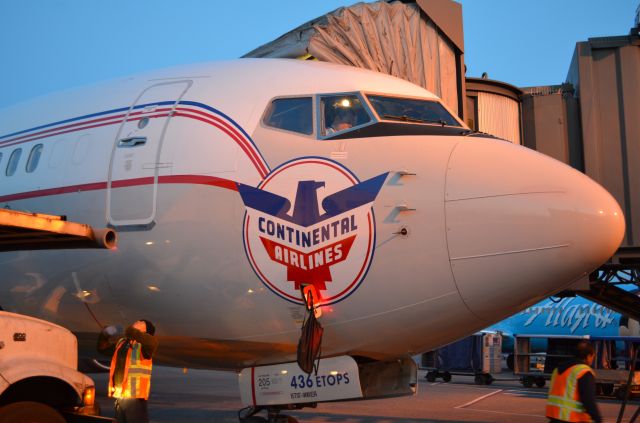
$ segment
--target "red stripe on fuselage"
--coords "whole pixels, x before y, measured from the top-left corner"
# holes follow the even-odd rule
[[[0,196],[0,202],[5,202],[63,194],[77,192],[101,190],[107,189],[108,184],[107,181],[45,189]],[[159,184],[181,184],[204,185],[214,186],[237,191],[237,187],[236,182],[229,180],[210,176],[194,175],[172,175],[170,176],[161,176],[157,179]],[[111,185],[114,189],[127,187],[147,185],[154,183],[154,177],[143,177],[130,179],[113,181]]]
[[[254,145],[239,131],[232,125],[231,125],[225,120],[215,115],[204,112],[200,110],[181,107],[177,107],[176,110],[194,113],[200,115],[207,117],[221,124],[234,135],[230,135],[228,131],[224,131],[228,134],[238,143],[243,143],[248,147],[250,156],[255,159],[255,163],[259,163],[262,177],[266,176],[269,170],[256,150]]]
[[[182,112],[176,112],[175,116],[185,117],[203,122],[211,125],[221,130],[235,141],[242,149],[256,167],[262,178],[264,178],[268,172],[265,166],[260,159],[257,153],[251,148],[251,144],[243,138],[239,139],[230,131],[222,125],[214,121],[198,116]]]
[[[110,121],[87,126],[83,126],[62,131],[52,133],[20,141],[11,142],[11,143],[0,146],[0,148],[12,146],[34,141],[41,139],[69,133],[75,132],[83,130],[112,125],[116,124],[121,122],[121,119],[116,121]]]
[[[74,131],[57,132],[65,129],[74,128],[75,131],[95,127],[97,126],[93,126],[85,127],[85,125],[101,122],[105,123],[103,126],[121,123],[126,114],[120,114],[118,115],[84,121],[53,128],[22,136],[13,138],[0,142],[0,146],[8,146],[18,144],[16,141],[24,140],[19,143],[45,138],[63,133],[73,132]],[[151,116],[154,114],[171,110],[170,108],[164,108],[151,111],[148,116],[139,116],[145,113],[143,112],[134,112],[129,114],[128,117],[137,116],[137,118],[131,119],[127,119],[127,121],[132,121],[139,120],[143,117],[149,117],[153,118],[167,116],[167,112],[161,115]],[[105,122],[115,120],[115,122]]]
[[[136,121],[146,117],[153,118],[166,117],[170,113],[163,113],[172,110],[172,108],[160,108],[147,113],[146,116],[144,111],[131,112],[128,116],[124,114],[88,120],[70,124],[8,139],[0,142],[0,148],[13,146],[24,143],[74,132],[122,123],[125,116],[127,116],[127,121]],[[213,126],[222,131],[241,147],[247,156],[251,161],[262,178],[264,178],[269,172],[268,168],[262,159],[254,144],[232,125],[220,117],[200,110],[183,107],[176,107],[174,116],[179,116],[198,120]]]
[[[70,128],[76,128],[84,125],[93,123],[109,121],[117,119],[120,121],[126,114],[121,114],[119,115],[106,117],[98,119],[94,119],[75,123],[58,127],[53,128],[42,131],[5,140],[0,143],[1,146],[9,145],[13,145],[17,141],[23,140],[27,141],[35,139],[43,138],[55,135],[54,132]]]

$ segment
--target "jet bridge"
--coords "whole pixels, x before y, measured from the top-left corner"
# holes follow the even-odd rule
[[[589,290],[576,292],[580,295],[608,307],[630,318],[640,321],[640,266],[640,248],[622,247],[611,260],[603,265],[596,271],[591,274],[589,284]]]
[[[247,53],[242,57],[255,58],[286,58],[306,60],[316,60],[368,69],[402,78],[427,89],[440,97],[449,108],[463,118],[465,114],[465,94],[464,39],[462,25],[462,5],[452,0],[382,0],[370,3],[359,2],[351,6],[342,7],[303,24],[278,38]]]
[[[578,295],[616,311],[629,318],[640,321],[640,248],[630,247],[621,247],[611,259],[588,276],[577,282],[566,290],[558,294],[559,297],[566,297]]]
[[[625,214],[626,230],[622,246],[610,260],[590,275],[583,285],[563,294],[577,294],[606,306],[636,320],[640,320],[640,299],[637,295],[640,285],[640,123],[637,118],[640,108],[640,87],[638,76],[640,69],[640,27],[636,16],[635,26],[628,35],[592,38],[577,43],[567,76],[563,84],[554,86],[522,88],[523,144],[564,162],[583,172],[607,189],[617,200]]]
[[[65,216],[59,216],[24,212],[7,209],[0,209],[0,252],[26,250],[62,249],[95,248],[112,249],[116,247],[117,241],[117,236],[115,231],[111,229],[95,229],[88,225],[67,221]]]

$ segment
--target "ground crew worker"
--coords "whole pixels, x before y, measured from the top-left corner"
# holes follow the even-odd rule
[[[158,346],[158,341],[154,335],[155,331],[154,325],[149,320],[138,320],[126,329],[125,336],[118,341],[111,361],[108,392],[108,396],[116,398],[115,405],[115,414],[117,423],[149,423],[147,400],[149,396],[152,366],[152,358]]]
[[[576,348],[575,358],[560,365],[553,370],[546,409],[546,416],[553,422],[593,422],[598,423],[602,421],[595,399],[596,391],[594,370],[590,367],[595,357],[594,347],[587,341],[580,341]]]

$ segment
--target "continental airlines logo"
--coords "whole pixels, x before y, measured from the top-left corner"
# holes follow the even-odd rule
[[[364,279],[373,255],[375,240],[375,224],[372,205],[386,178],[387,172],[362,182],[346,168],[330,160],[319,158],[301,158],[284,164],[270,173],[257,188],[241,184],[237,184],[246,209],[243,232],[246,252],[253,269],[266,286],[279,296],[293,302],[302,304],[300,289],[303,284],[310,284],[315,287],[322,305],[335,303],[350,295]]]

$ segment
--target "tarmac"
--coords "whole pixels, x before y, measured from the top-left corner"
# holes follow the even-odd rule
[[[417,422],[423,423],[458,422],[538,423],[547,421],[544,415],[547,388],[525,388],[509,373],[498,376],[500,380],[495,381],[490,385],[475,385],[471,376],[456,376],[448,383],[438,381],[431,383],[424,378],[426,372],[421,370],[417,395],[377,400],[323,403],[314,408],[285,412],[302,422],[384,423]],[[157,423],[187,423],[238,422],[237,412],[243,407],[240,398],[236,373],[226,372],[182,369],[154,366],[149,404],[151,421]],[[104,416],[113,417],[113,401],[106,397],[107,374],[90,374],[96,384],[98,401]],[[599,398],[599,406],[605,422],[616,422],[621,402],[614,398]],[[636,399],[628,404],[622,422],[627,422],[640,405],[640,401]]]

